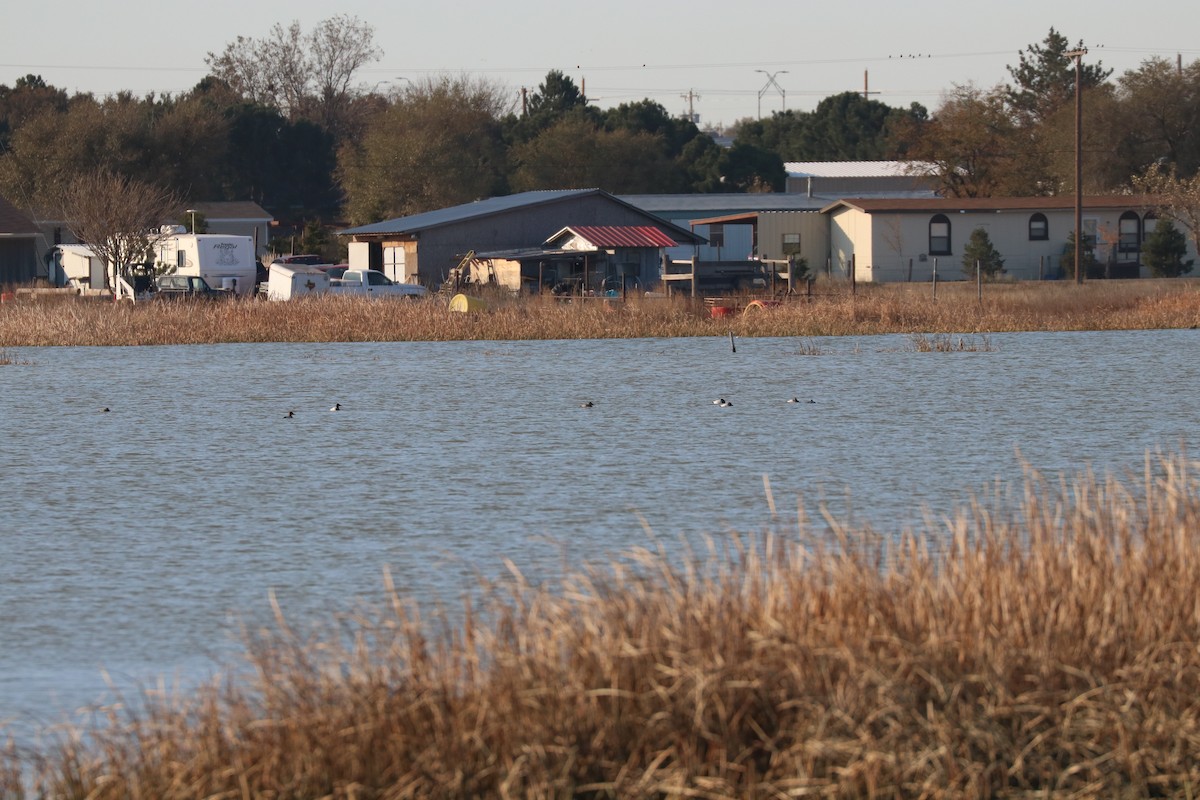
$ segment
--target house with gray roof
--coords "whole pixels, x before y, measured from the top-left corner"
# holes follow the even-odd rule
[[[186,208],[203,216],[207,233],[248,236],[254,241],[256,257],[260,257],[267,252],[271,225],[274,221],[273,217],[257,203],[250,201],[191,202]]]
[[[349,237],[349,259],[352,267],[377,269],[400,282],[416,282],[431,286],[443,284],[456,268],[479,252],[539,248],[558,231],[582,226],[651,227],[674,242],[693,247],[705,240],[686,227],[679,226],[600,189],[534,191],[488,199],[338,231],[338,236]]]

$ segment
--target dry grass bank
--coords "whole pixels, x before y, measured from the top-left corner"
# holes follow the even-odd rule
[[[449,312],[446,297],[413,302],[380,302],[330,297],[291,303],[262,302],[117,304],[69,299],[0,305],[0,347],[168,344],[250,342],[377,341],[490,339],[496,340],[665,337],[721,335],[731,330],[742,336],[811,336],[898,333],[971,333],[1041,330],[1088,330],[1190,328],[1200,326],[1200,283],[1191,280],[1094,281],[1081,286],[1060,282],[985,285],[981,304],[972,283],[942,283],[933,298],[929,285],[860,286],[853,296],[845,284],[818,281],[814,299],[794,298],[777,307],[714,320],[703,302],[640,298],[610,302],[594,299],[565,303],[546,298],[512,298],[491,294],[487,312],[466,314]],[[734,300],[745,305],[749,297]]]
[[[748,538],[693,570],[651,552],[638,563],[575,576],[549,592],[514,582],[494,605],[474,610],[446,639],[427,638],[403,597],[379,614],[358,616],[336,632],[310,641],[283,625],[249,648],[255,678],[167,701],[142,714],[113,711],[111,728],[47,751],[24,775],[40,796],[59,798],[186,798],[619,797],[652,798],[813,797],[1196,797],[1200,784],[1200,485],[1184,457],[1148,461],[1145,476],[1125,483],[1084,477],[1061,484],[1031,475],[1014,499],[976,503],[950,524],[885,547],[871,534],[838,531],[830,543],[811,535]],[[12,752],[0,776],[0,796],[22,796]]]

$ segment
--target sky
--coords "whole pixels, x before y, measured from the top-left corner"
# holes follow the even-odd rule
[[[1189,63],[1200,59],[1200,6],[1192,0],[1163,0],[1145,8],[1124,0],[1010,0],[985,4],[958,0],[861,1],[856,4],[767,0],[662,2],[619,0],[590,4],[545,0],[406,2],[388,4],[347,0],[336,5],[300,0],[284,4],[220,0],[177,6],[179,14],[168,15],[161,4],[131,0],[101,8],[90,0],[10,3],[0,26],[0,84],[12,85],[21,75],[34,74],[67,91],[105,95],[126,89],[137,95],[187,92],[207,73],[205,58],[239,37],[262,40],[276,23],[299,22],[305,32],[335,15],[353,16],[373,27],[384,57],[361,71],[361,87],[382,91],[402,89],[406,82],[447,73],[488,80],[509,89],[517,110],[522,87],[533,93],[551,69],[560,70],[582,87],[593,104],[603,109],[649,97],[674,114],[694,113],[702,126],[721,126],[787,109],[812,111],[822,98],[846,91],[869,91],[871,98],[899,108],[917,102],[934,111],[954,85],[972,84],[984,88],[1011,81],[1006,65],[1016,65],[1024,48],[1043,41],[1051,27],[1089,49],[1085,61],[1114,69],[1113,78],[1155,56]]]

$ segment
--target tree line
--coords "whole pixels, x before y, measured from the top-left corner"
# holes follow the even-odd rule
[[[468,76],[446,75],[368,89],[358,79],[364,67],[382,57],[370,24],[340,15],[305,33],[297,23],[276,26],[262,39],[240,37],[206,59],[210,74],[181,95],[71,95],[32,74],[0,87],[0,194],[34,211],[58,209],[74,180],[99,170],[194,200],[255,200],[279,218],[366,223],[492,196],[534,189],[600,187],[617,194],[781,191],[787,161],[902,159],[915,162],[947,196],[1059,195],[1073,190],[1075,68],[1068,39],[1053,29],[1008,69],[1012,82],[985,89],[971,84],[955,86],[932,113],[917,103],[899,109],[852,91],[824,98],[813,111],[787,111],[735,123],[731,147],[649,99],[599,110],[563,72],[553,71],[524,99],[505,86]],[[1100,62],[1082,64],[1084,192],[1195,189],[1200,160],[1200,60],[1189,65],[1154,58],[1114,79]]]

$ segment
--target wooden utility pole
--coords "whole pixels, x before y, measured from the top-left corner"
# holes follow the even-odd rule
[[[879,94],[878,91],[873,92],[869,90],[869,70],[864,70],[863,96],[865,100],[869,100],[869,96],[873,94]]]
[[[1075,284],[1084,283],[1084,92],[1082,92],[1084,80],[1084,68],[1080,63],[1080,59],[1087,54],[1087,47],[1065,53],[1068,59],[1075,59]]]
[[[688,101],[688,120],[694,124],[697,122],[694,110],[694,101],[700,99],[700,96],[690,89],[686,94],[680,95],[684,99]]]

